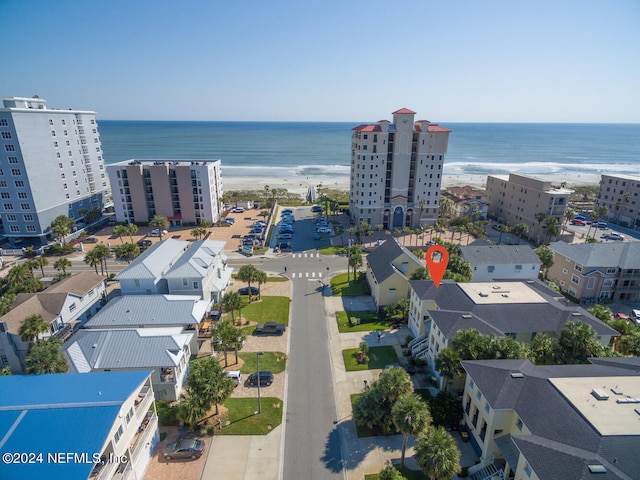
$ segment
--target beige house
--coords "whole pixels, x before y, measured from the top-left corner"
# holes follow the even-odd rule
[[[640,424],[637,411],[640,394],[639,362],[637,358],[610,358],[606,359],[592,359],[592,364],[576,365],[534,366],[529,360],[507,360],[463,361],[462,365],[467,374],[463,397],[464,420],[473,446],[482,461],[470,469],[475,478],[513,478],[517,480],[554,480],[558,479],[591,480],[595,478],[622,479],[638,478],[638,452],[640,448]]]
[[[558,225],[562,225],[569,202],[570,196],[574,191],[560,186],[553,186],[551,182],[512,173],[508,176],[502,175],[488,175],[487,180],[487,200],[489,204],[488,215],[500,222],[511,226],[521,223],[527,224],[530,237],[541,241],[545,239],[544,222],[539,222],[535,215],[540,213],[557,218]]]
[[[640,242],[625,242],[570,244],[563,242],[556,242],[548,246],[554,255],[554,264],[548,269],[548,278],[557,284],[564,291],[583,302],[592,303],[608,299],[626,302],[637,302],[640,298]]]
[[[488,205],[485,191],[471,186],[453,186],[447,187],[441,194],[451,200],[451,211],[449,212],[453,217],[467,216],[475,220],[482,219],[486,219],[488,211]]]
[[[366,277],[377,308],[394,303],[400,300],[408,298],[409,294],[409,280],[412,274],[420,267],[425,267],[424,263],[403,246],[399,244],[395,238],[390,238],[367,256],[367,264]]]

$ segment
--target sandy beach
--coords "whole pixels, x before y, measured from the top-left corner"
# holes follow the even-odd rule
[[[320,185],[327,188],[342,190],[349,190],[349,178],[343,175],[335,176],[325,176],[315,175],[309,179],[293,176],[289,178],[279,177],[235,176],[223,176],[224,191],[241,190],[256,190],[263,191],[267,184],[270,188],[285,188],[291,192],[305,196],[309,186],[316,187]],[[596,174],[583,174],[577,177],[567,178],[557,175],[534,175],[537,178],[551,181],[553,185],[559,185],[565,181],[568,187],[579,185],[598,185],[601,177]],[[486,175],[443,175],[442,187],[471,185],[483,189],[486,185]]]

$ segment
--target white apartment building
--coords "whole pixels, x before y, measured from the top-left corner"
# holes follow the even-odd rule
[[[563,224],[570,197],[575,191],[566,188],[553,186],[550,181],[546,181],[527,176],[512,173],[508,176],[502,175],[488,175],[487,180],[487,199],[489,206],[488,214],[502,223],[512,226],[524,222],[529,228],[529,237],[544,240],[544,221],[540,222],[535,216],[540,213],[555,217],[559,226]]]
[[[609,211],[607,215],[608,219],[614,223],[634,229],[640,226],[640,176],[622,175],[601,175],[600,187],[597,198],[595,202],[595,207],[606,206]]]
[[[208,159],[195,161],[157,160],[130,160],[108,165],[107,169],[113,190],[113,198],[117,222],[146,222],[156,215],[167,217],[173,225],[199,224],[203,220],[216,222],[220,219],[222,211],[222,198],[221,161]]]
[[[79,210],[101,209],[110,204],[110,190],[105,168],[95,112],[66,109],[47,109],[45,100],[36,96],[32,98],[9,97],[3,99],[3,106],[0,110],[0,211],[5,229],[5,235],[14,241],[24,238],[32,237],[40,243],[46,243],[46,238],[50,233],[51,222],[60,215],[66,215],[75,220],[80,220]]]
[[[447,151],[450,130],[425,120],[413,121],[416,112],[403,108],[393,112],[393,121],[381,120],[374,124],[364,124],[352,129],[350,194],[350,214],[356,225],[363,221],[373,226],[381,224],[385,230],[407,227],[414,228],[424,224],[433,224],[438,216],[440,190],[444,157]]]

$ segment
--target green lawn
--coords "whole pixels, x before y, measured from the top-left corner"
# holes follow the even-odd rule
[[[374,346],[369,348],[369,360],[368,364],[358,364],[356,360],[356,355],[359,350],[358,348],[347,349],[342,352],[345,365],[346,371],[361,371],[371,369],[382,369],[385,365],[399,362],[396,352],[392,346]]]
[[[287,325],[289,317],[290,301],[289,297],[279,296],[263,296],[260,300],[256,300],[242,308],[242,316],[254,322],[262,323],[269,321],[273,321]]]
[[[258,400],[256,395],[256,398],[229,398],[224,405],[229,409],[229,426],[224,423],[219,435],[267,435],[276,427],[281,424],[283,415],[282,400],[274,397],[263,397],[261,400],[261,414],[253,415],[258,409]]]
[[[368,311],[351,311],[353,312],[337,311],[336,316],[340,333],[369,331],[382,330],[387,330],[391,328],[392,321],[382,321],[376,313]],[[355,322],[355,318],[360,318],[360,324],[356,325]],[[350,327],[348,319],[349,315],[351,318],[352,324]]]
[[[351,280],[350,284],[347,280],[347,272],[333,277],[331,281],[332,293],[335,296],[356,296],[369,295],[370,291],[367,284],[365,276],[361,275],[357,281],[353,281],[353,275],[351,275],[352,282]]]
[[[319,253],[325,255],[346,255],[346,249],[345,247],[337,246],[328,246],[319,249]]]
[[[286,369],[287,355],[281,352],[264,352],[264,355],[260,356],[259,361],[260,371],[270,371],[275,374],[283,372]],[[243,365],[240,369],[241,373],[247,375],[255,373],[256,369],[256,352],[239,352],[238,355],[243,361]]]

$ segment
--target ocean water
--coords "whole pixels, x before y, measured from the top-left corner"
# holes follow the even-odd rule
[[[290,176],[309,177],[325,175],[349,176],[351,129],[358,124],[342,122],[232,122],[110,121],[102,120],[99,127],[106,164],[131,159],[222,159],[224,176]],[[441,123],[451,131],[444,169],[444,175],[479,175],[517,173],[531,175],[566,176],[568,183],[584,174],[597,175],[604,173],[640,175],[640,124],[535,124],[513,123]]]

